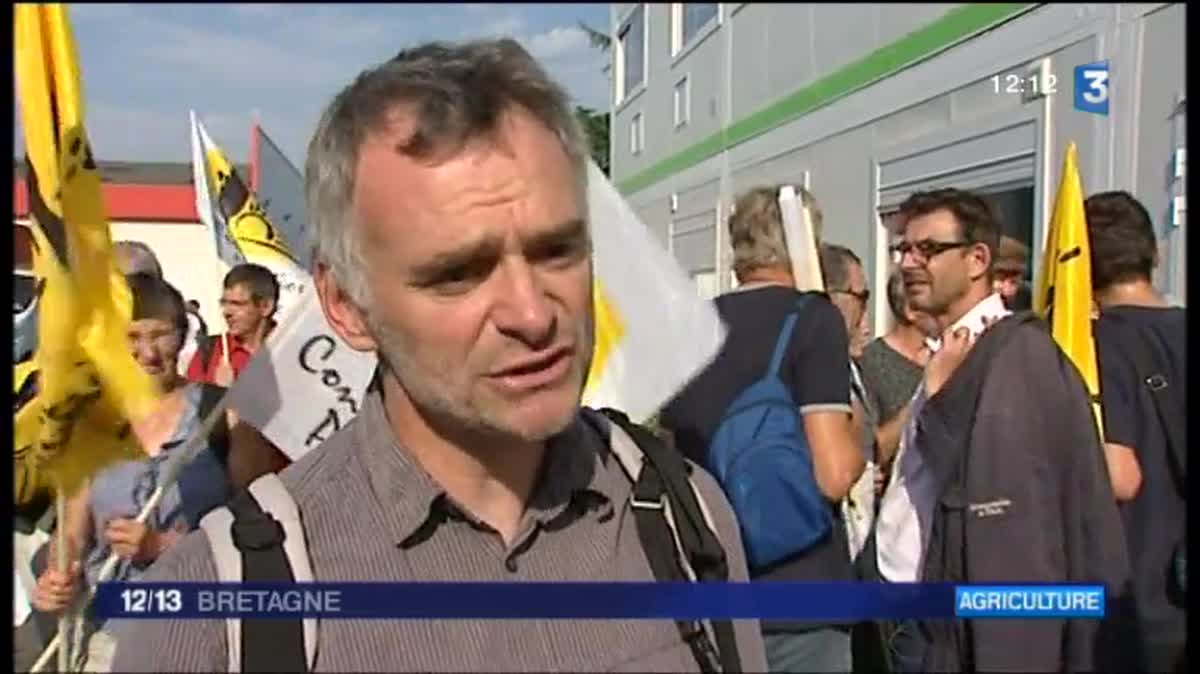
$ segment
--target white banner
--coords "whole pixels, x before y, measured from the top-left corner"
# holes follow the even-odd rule
[[[589,166],[588,192],[595,279],[596,349],[583,404],[593,407],[610,407],[626,412],[633,421],[644,422],[650,418],[713,359],[724,342],[725,328],[712,302],[699,297],[696,285],[644,225],[595,164]]]
[[[232,387],[230,404],[242,419],[258,429],[292,460],[296,460],[325,441],[335,432],[345,427],[358,412],[377,362],[375,354],[353,351],[329,326],[317,299],[315,291],[310,287],[286,322],[278,326]]]
[[[807,206],[801,203],[801,199],[791,185],[785,185],[780,190],[778,198],[781,212],[785,244],[788,250],[793,276],[797,289],[801,291],[825,291],[825,286],[821,270],[818,249]]]

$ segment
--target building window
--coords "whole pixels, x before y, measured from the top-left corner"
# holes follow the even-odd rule
[[[700,297],[705,300],[711,300],[720,295],[720,289],[718,285],[718,276],[715,270],[707,270],[693,273],[692,278],[696,286],[697,292]]]
[[[644,82],[646,61],[645,46],[645,4],[636,7],[621,24],[618,31],[617,47],[614,52],[615,56],[616,92],[618,104],[626,99]]]
[[[637,113],[632,117],[630,129],[630,148],[631,154],[636,155],[640,154],[644,148],[644,123],[642,113]]]
[[[686,75],[676,83],[673,93],[674,123],[676,128],[684,126],[690,121],[690,78]]]
[[[701,32],[718,19],[719,9],[719,3],[672,3],[671,8],[671,50],[672,56],[678,55],[683,49],[692,43]]]

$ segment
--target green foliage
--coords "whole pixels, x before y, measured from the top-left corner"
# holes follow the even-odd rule
[[[595,29],[589,26],[582,21],[578,21],[578,26],[587,36],[592,47],[599,49],[603,52],[607,52],[611,46],[611,38],[609,34]]]
[[[610,121],[608,113],[601,113],[583,106],[576,106],[576,113],[577,118],[587,137],[591,153],[593,159],[606,176],[610,175],[609,158],[609,127]]]

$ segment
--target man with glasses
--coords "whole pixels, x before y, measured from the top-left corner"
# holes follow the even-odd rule
[[[892,582],[1051,583],[1076,582],[1107,583],[1109,598],[1120,596],[1129,571],[1124,539],[1088,397],[1081,378],[1041,323],[1028,314],[1011,316],[993,287],[993,262],[998,244],[997,220],[990,205],[980,196],[954,188],[914,194],[900,207],[904,239],[893,248],[912,308],[932,315],[943,332],[915,395],[877,523],[877,562],[882,579]],[[1045,619],[904,623],[891,638],[894,671],[1092,671],[1102,664],[1097,652],[1099,621]]]
[[[875,431],[877,423],[877,414],[866,392],[861,371],[857,361],[867,340],[859,336],[867,335],[866,316],[870,294],[861,261],[853,251],[843,246],[832,244],[821,244],[819,251],[820,266],[828,295],[844,320],[849,338],[849,368],[852,417],[857,441],[865,463],[864,471],[841,504],[846,523],[851,559],[856,560],[865,542],[874,518]]]

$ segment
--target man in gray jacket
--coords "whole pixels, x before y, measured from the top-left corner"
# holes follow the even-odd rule
[[[884,498],[877,535],[880,570],[888,580],[985,583],[1104,583],[1110,600],[1122,598],[1130,571],[1122,526],[1109,481],[1104,455],[1081,376],[1053,341],[1044,323],[1028,314],[1010,315],[992,288],[992,262],[997,240],[997,223],[990,205],[977,195],[953,189],[914,194],[900,207],[906,230],[895,251],[913,308],[931,314],[946,332],[915,395],[911,420],[903,435],[892,481]],[[904,671],[1090,671],[1104,666],[1102,624],[1096,621],[1005,619],[923,623],[903,627],[898,665]]]

